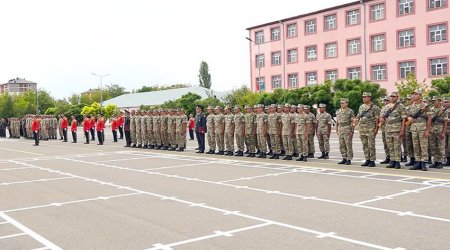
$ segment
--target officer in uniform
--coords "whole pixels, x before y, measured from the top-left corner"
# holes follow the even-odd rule
[[[372,103],[372,94],[369,92],[364,92],[362,96],[363,100],[363,104],[359,107],[358,116],[354,119],[359,120],[359,131],[365,157],[365,162],[361,166],[375,167],[376,154],[375,143],[375,138],[378,131],[378,119],[380,114],[380,110],[378,106]]]
[[[83,115],[83,130],[86,142],[83,144],[89,144],[89,138],[90,134],[89,136],[90,130],[90,121],[88,117],[86,116],[88,115]]]
[[[244,131],[245,135],[245,143],[247,148],[248,154],[246,157],[255,157],[255,150],[256,146],[255,137],[256,132],[255,121],[255,113],[254,115],[252,106],[246,106],[245,123]]]
[[[270,159],[279,159],[279,157],[281,153],[280,143],[281,125],[281,114],[277,113],[276,110],[277,106],[273,104],[269,107],[268,122],[268,129],[269,137],[271,141],[271,149],[272,153],[271,157],[268,158]]]
[[[260,154],[256,157],[259,158],[266,158],[267,148],[267,143],[266,139],[267,129],[268,118],[266,113],[264,113],[264,107],[262,104],[258,104],[257,107],[257,112],[255,120],[256,129],[257,141],[259,146],[260,152]]]
[[[289,112],[290,108],[290,104],[285,104],[284,107],[284,112],[281,116],[281,122],[282,126],[281,130],[282,136],[283,145],[285,150],[285,154],[286,154],[283,160],[292,160],[293,151],[293,147],[294,133],[293,134],[294,126],[294,122],[293,117]]]
[[[316,117],[316,132],[318,139],[319,143],[319,147],[322,153],[323,154],[317,158],[319,159],[329,159],[329,155],[330,149],[329,140],[331,131],[332,119],[330,114],[325,111],[326,105],[324,104],[319,104],[319,113]]]
[[[343,160],[337,163],[339,164],[351,165],[351,161],[353,157],[353,153],[352,142],[354,132],[352,126],[352,120],[355,116],[354,111],[347,106],[349,102],[348,98],[341,98],[340,103],[341,107],[336,113],[336,117],[337,121],[336,126],[336,132],[338,136],[339,140],[339,147]]]
[[[206,117],[203,112],[203,106],[199,105],[196,106],[195,126],[195,130],[196,136],[198,143],[198,151],[195,153],[204,153],[205,149],[205,134],[207,131],[207,121]]]
[[[131,141],[131,125],[130,112],[127,110],[125,110],[124,125],[124,131],[126,143],[125,147],[130,147],[132,142]]]
[[[309,150],[308,145],[308,139],[311,127],[309,115],[307,115],[304,111],[304,107],[300,103],[297,107],[298,114],[295,118],[295,128],[296,134],[297,144],[299,155],[299,157],[295,160],[298,161],[302,161],[306,162],[308,157]]]
[[[234,116],[231,111],[231,107],[227,106],[225,108],[225,136],[226,154],[224,155],[233,156],[234,154],[234,137],[235,123]]]
[[[235,156],[240,156],[240,157],[244,155],[244,140],[245,136],[244,132],[245,120],[244,114],[241,111],[241,110],[240,106],[236,105],[234,109],[235,110],[234,119],[234,123],[235,129],[234,129],[237,148],[238,149],[236,153],[235,152]]]
[[[381,131],[382,136],[382,140],[384,148],[385,156],[386,156],[385,160],[384,160],[379,163],[383,164],[387,164],[391,162],[389,148],[387,145],[386,136],[386,123],[382,123],[382,124],[379,128]],[[385,114],[389,108],[386,107],[389,106],[390,106],[390,98],[389,96],[385,96],[383,99],[384,105],[381,110],[380,112],[381,114]]]
[[[315,133],[315,129],[310,129],[310,133],[308,139],[308,158],[314,158],[315,150],[314,139]],[[310,119],[310,124],[314,124],[316,123],[316,119],[315,115],[311,112],[310,111],[310,106],[306,105],[305,104],[304,109],[305,114],[309,115]]]
[[[295,133],[295,128],[293,131],[292,143],[293,147],[293,156],[299,157],[299,154],[297,146],[297,141]],[[297,115],[296,110],[297,110],[297,106],[295,105],[291,105],[289,112],[294,123]]]
[[[215,120],[214,122],[215,116],[213,112],[213,108],[212,106],[208,106],[207,109],[208,114],[206,118],[206,124],[207,138],[209,149],[209,151],[205,153],[208,154],[215,154],[216,146],[215,127]]]
[[[33,135],[35,142],[34,146],[38,146],[39,144],[39,138],[40,124],[40,120],[38,116],[36,114],[32,122],[32,127]]]
[[[405,135],[405,120],[407,116],[407,112],[405,106],[400,103],[399,96],[398,92],[392,92],[390,96],[390,103],[386,105],[383,109],[382,113],[382,117],[380,117],[380,125],[384,123],[385,125],[386,140],[388,151],[390,154],[390,162],[387,168],[393,168],[400,169],[401,167],[400,163],[402,155],[401,150],[402,139]]]
[[[225,118],[223,114],[220,106],[216,106],[214,109],[215,112],[214,125],[215,138],[218,151],[216,154],[219,155],[224,155],[224,146],[225,148],[224,142]]]
[[[434,96],[432,100],[434,103],[434,107],[432,110],[433,113],[432,118],[432,124],[430,136],[430,141],[431,155],[433,155],[434,160],[433,164],[428,167],[432,168],[436,168],[440,169],[443,168],[443,164],[445,155],[445,141],[447,129],[448,119],[448,110],[443,107],[441,98]]]

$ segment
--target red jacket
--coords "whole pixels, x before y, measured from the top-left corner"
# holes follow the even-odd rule
[[[124,124],[124,118],[121,114],[118,118],[117,122],[118,124],[118,126],[123,126]]]
[[[77,123],[76,119],[72,119],[71,126],[71,131],[77,131]]]
[[[96,127],[96,131],[103,131],[105,127],[105,122],[103,118],[99,118],[97,121]]]
[[[192,118],[190,119],[189,120],[189,130],[194,130],[195,124],[195,120],[196,119]]]
[[[90,128],[90,122],[89,118],[85,118],[83,121],[83,129],[85,132],[90,130],[91,126]]]
[[[95,119],[96,118],[92,117],[90,119],[90,128],[94,128],[95,130],[96,123]]]
[[[119,126],[118,122],[119,123],[116,119],[113,119],[111,123],[111,127],[112,131],[116,131],[118,128],[118,124]]]
[[[32,131],[39,131],[40,129],[40,120],[38,119],[34,119],[32,122]]]
[[[68,127],[68,121],[66,117],[64,117],[62,122],[61,127],[63,129],[67,129]]]

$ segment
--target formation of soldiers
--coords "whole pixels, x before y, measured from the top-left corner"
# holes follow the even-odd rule
[[[21,118],[14,118],[16,117],[9,118],[7,123],[5,122],[6,126],[9,130],[10,136],[12,138],[18,138],[22,137],[28,139],[33,139],[33,132],[31,127],[34,116],[33,114],[28,114]],[[40,139],[42,140],[57,139],[58,120],[55,116],[51,115],[41,115],[40,122],[41,126],[40,127]]]

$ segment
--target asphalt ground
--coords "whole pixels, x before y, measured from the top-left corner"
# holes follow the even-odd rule
[[[428,172],[388,169],[379,164],[374,168],[359,167],[363,155],[359,137],[355,135],[355,158],[352,166],[336,165],[340,158],[336,136],[332,134],[332,151],[330,160],[312,159],[306,163],[301,162],[198,154],[194,153],[195,141],[189,141],[187,152],[175,152],[124,148],[121,139],[118,144],[111,142],[111,136],[107,133],[105,146],[82,144],[82,137],[77,144],[55,141],[42,141],[40,147],[32,147],[33,140],[0,139],[0,249],[261,249],[450,249],[450,169],[432,170]],[[383,161],[382,144],[377,138],[378,159]]]

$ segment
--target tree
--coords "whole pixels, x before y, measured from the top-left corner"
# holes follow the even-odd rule
[[[211,76],[209,72],[209,68],[208,64],[204,61],[202,61],[200,67],[199,74],[199,78],[200,86],[205,88],[210,89],[211,87]]]
[[[359,107],[362,103],[362,96],[363,92],[368,92],[372,93],[372,98],[375,104],[379,104],[379,101],[381,97],[386,95],[386,89],[380,88],[379,84],[367,81],[363,82],[361,80],[339,79],[334,84],[334,96],[331,103],[337,108],[340,107],[340,98],[349,98],[349,107],[356,112],[359,110]]]
[[[13,111],[14,106],[14,102],[11,96],[6,92],[0,96],[0,119],[1,117],[5,118],[14,117],[14,109]]]
[[[426,84],[425,79],[421,82],[418,82],[416,78],[413,74],[408,74],[408,75],[405,81],[403,80],[399,83],[396,82],[395,85],[401,97],[404,98],[411,95],[416,89],[422,89],[424,92],[424,96],[428,96],[429,86]]]
[[[78,94],[72,94],[69,98],[69,100],[70,104],[75,105],[80,103],[81,101],[81,96]]]
[[[129,92],[126,92],[124,87],[123,87],[118,84],[113,84],[109,85],[106,85],[104,91],[109,93],[109,96],[112,98],[114,98],[121,95],[128,93]]]
[[[104,114],[105,119],[109,119],[113,114],[117,115],[119,114],[119,110],[116,105],[110,104],[109,104],[104,107],[103,106]]]
[[[431,83],[432,90],[430,90],[429,95],[432,96],[437,96],[435,95],[442,96],[450,96],[450,76],[446,76],[445,78],[439,79],[433,79]]]

